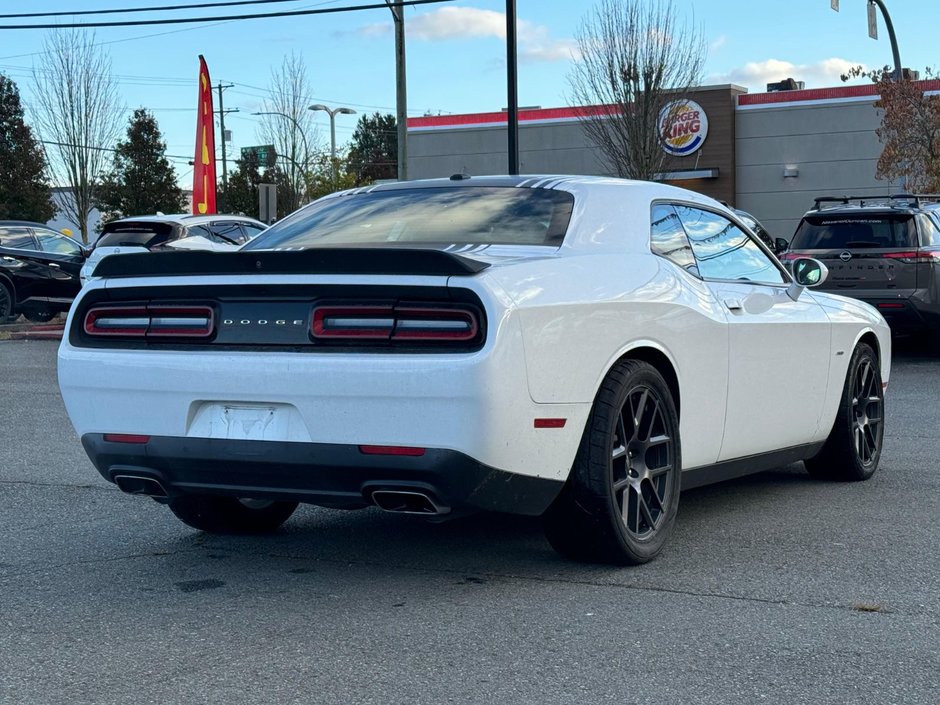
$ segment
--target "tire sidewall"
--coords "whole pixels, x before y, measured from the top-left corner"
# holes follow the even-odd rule
[[[862,343],[856,347],[851,360],[844,387],[839,412],[839,423],[843,425],[845,436],[849,445],[848,451],[851,455],[855,470],[855,475],[860,479],[867,479],[873,475],[878,467],[883,446],[885,416],[885,402],[883,393],[881,371],[879,361],[873,350],[868,344]],[[877,437],[877,449],[872,460],[868,463],[863,463],[855,449],[853,431],[855,421],[853,406],[853,391],[856,373],[861,365],[866,360],[871,364],[878,388],[881,392],[881,421],[878,426]]]

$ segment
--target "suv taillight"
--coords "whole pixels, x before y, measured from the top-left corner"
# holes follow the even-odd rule
[[[210,306],[181,306],[165,305],[153,306],[144,306],[96,306],[87,311],[84,318],[84,334],[93,337],[113,337],[178,339],[179,338],[208,338],[214,333],[215,312]]]
[[[480,329],[479,315],[473,307],[429,304],[421,303],[404,305],[366,305],[324,304],[314,307],[311,324],[311,334],[315,340],[332,341],[353,341],[362,340],[395,342],[470,343],[477,340]]]
[[[922,263],[940,262],[940,250],[936,249],[921,249],[914,251],[909,251],[886,253],[882,255],[885,258],[892,259],[896,259],[902,262],[911,264]]]

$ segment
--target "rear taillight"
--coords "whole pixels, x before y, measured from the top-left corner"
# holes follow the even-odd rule
[[[358,341],[365,340],[410,343],[471,343],[477,340],[480,332],[479,316],[475,308],[458,306],[427,304],[401,305],[366,305],[322,304],[314,308],[311,325],[311,334],[315,340],[334,341]]]
[[[790,262],[802,256],[798,253],[792,252],[785,252],[778,255],[778,259],[782,262]]]
[[[207,338],[213,334],[215,321],[214,310],[208,306],[181,306],[163,305],[155,306],[99,306],[91,308],[84,316],[84,331],[86,335],[93,337],[167,338]]]
[[[913,264],[920,263],[940,262],[940,250],[924,249],[914,251],[908,251],[884,253],[881,256],[887,259],[895,259],[905,263]]]

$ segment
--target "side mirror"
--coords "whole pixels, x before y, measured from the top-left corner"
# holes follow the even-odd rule
[[[775,254],[781,253],[787,250],[789,246],[789,242],[783,238],[778,237],[774,239],[774,248]]]
[[[814,287],[819,285],[826,281],[829,273],[828,269],[825,264],[818,260],[806,257],[802,257],[793,260],[791,266],[794,278],[797,284],[806,287]]]

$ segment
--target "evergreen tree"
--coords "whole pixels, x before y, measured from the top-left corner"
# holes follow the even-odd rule
[[[0,219],[21,219],[42,222],[50,220],[55,216],[55,208],[50,199],[50,190],[47,179],[44,153],[39,143],[34,137],[31,128],[24,123],[24,113],[16,83],[0,74]]]
[[[166,147],[155,119],[146,109],[141,108],[134,111],[129,123],[126,140],[117,144],[111,171],[103,178],[98,203],[104,223],[120,217],[150,214],[157,212],[172,213],[181,212],[185,206],[183,193],[178,186],[175,170],[165,156]]]
[[[229,213],[240,214],[255,218],[259,218],[259,193],[258,184],[266,182],[261,173],[257,157],[254,153],[248,153],[245,158],[237,161],[237,168],[229,173],[227,188],[220,186],[217,195],[217,202],[224,205],[225,211]]]
[[[377,111],[372,116],[364,115],[359,120],[350,145],[348,160],[348,170],[356,175],[356,185],[366,184],[377,180],[397,178],[397,130],[395,117],[390,114],[382,115]]]

